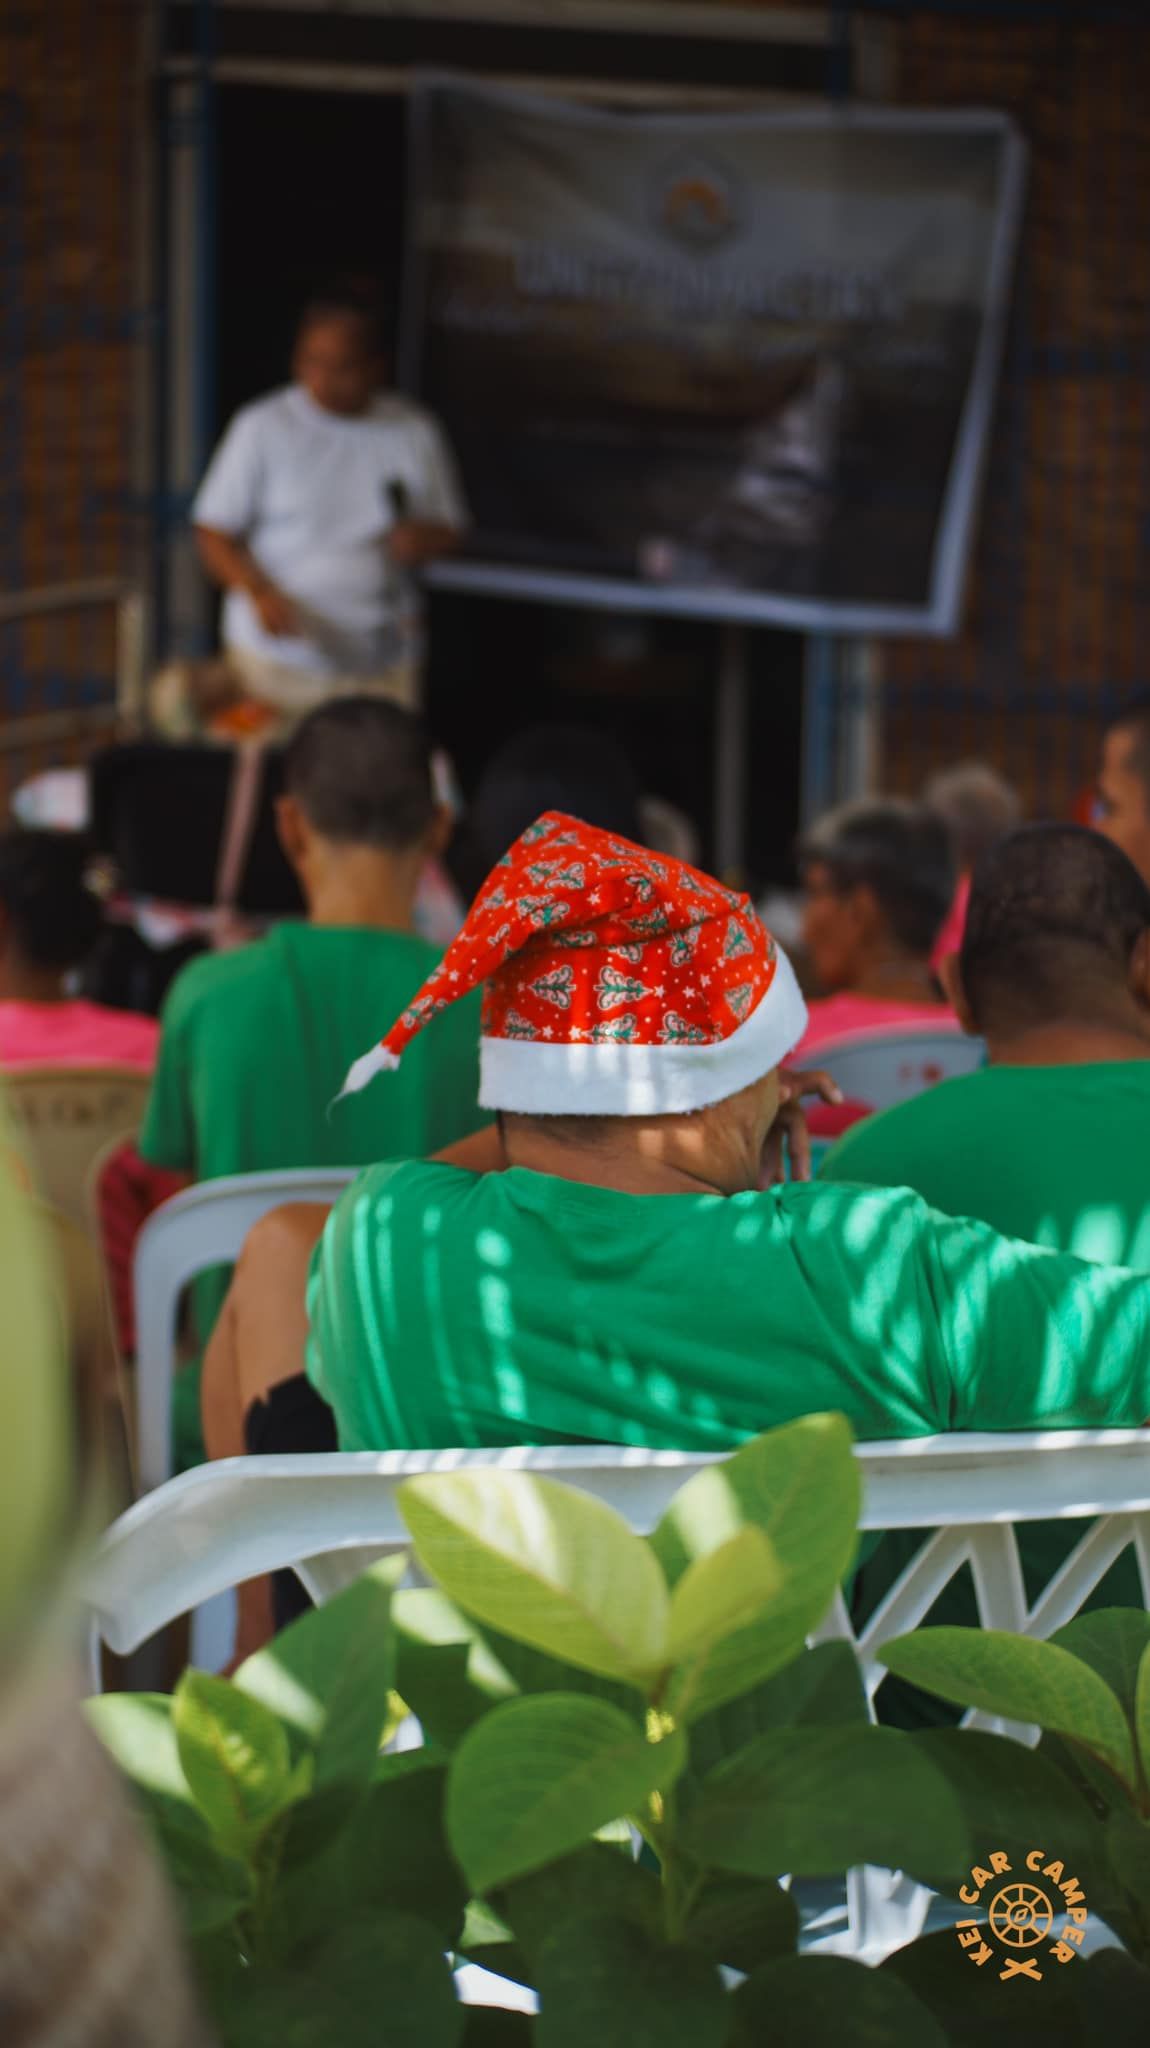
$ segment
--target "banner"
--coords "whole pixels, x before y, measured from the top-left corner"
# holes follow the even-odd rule
[[[828,630],[950,633],[957,627],[1006,311],[1023,182],[1024,148],[1006,117],[989,113],[825,109],[782,114],[622,115],[434,80],[420,88],[413,123],[411,252],[405,319],[408,380],[444,422],[459,455],[474,519],[468,562],[454,565],[449,580],[535,596],[661,608]]]

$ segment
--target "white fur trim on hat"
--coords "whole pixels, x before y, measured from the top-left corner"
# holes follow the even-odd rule
[[[691,1112],[728,1098],[777,1067],[805,1034],[808,1013],[790,962],[780,947],[773,981],[754,1010],[725,1040],[708,1044],[545,1043],[540,1041],[482,1037],[480,1107],[512,1113],[546,1115],[648,1116]]]

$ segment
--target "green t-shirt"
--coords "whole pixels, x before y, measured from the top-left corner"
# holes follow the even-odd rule
[[[1150,1271],[1150,1189],[1145,1140],[1150,1131],[1150,1060],[1041,1067],[994,1066],[940,1085],[854,1128],[833,1148],[820,1167],[820,1179],[888,1187],[910,1187],[947,1215],[976,1217],[1008,1235],[1090,1259]]]
[[[444,1165],[402,1163],[372,1168],[337,1203],[312,1269],[309,1376],[334,1409],[344,1449],[430,1448],[587,1440],[713,1450],[812,1410],[841,1409],[864,1440],[955,1430],[1138,1424],[1150,1413],[1150,1283],[1002,1239],[983,1224],[945,1220],[911,1194],[804,1185],[734,1196],[631,1196],[520,1170],[478,1177]]]
[[[478,996],[451,1005],[412,1041],[397,1072],[378,1079],[361,1093],[336,1101],[351,1063],[388,1030],[441,958],[437,951],[417,936],[375,929],[282,923],[252,946],[195,960],[176,978],[164,1008],[159,1058],[139,1150],[151,1163],[189,1171],[196,1180],[281,1168],[357,1166],[388,1157],[421,1155],[440,1149],[490,1120],[478,1110]]]
[[[943,1084],[855,1127],[832,1149],[820,1168],[820,1180],[913,1189],[946,1215],[978,1218],[1008,1235],[1092,1260],[1150,1272],[1150,1178],[1147,1174],[1143,1135],[1150,1130],[1150,1060],[1041,1067],[992,1067]],[[1020,1533],[1020,1553],[1029,1596],[1034,1598],[1084,1533],[1082,1522],[1027,1524]],[[920,1531],[888,1534],[862,1567],[854,1593],[856,1617],[868,1616],[923,1539]],[[1143,1604],[1137,1570],[1130,1554],[1121,1557],[1085,1605]],[[933,1623],[973,1623],[978,1616],[971,1589],[955,1582],[941,1597],[929,1618]],[[886,1684],[887,1715],[912,1725],[938,1717],[922,1695]],[[994,1428],[994,1421],[977,1420],[975,1426]]]
[[[410,1043],[399,1070],[336,1102],[351,1063],[386,1032],[437,964],[441,954],[417,936],[377,929],[284,923],[248,947],[195,960],[176,978],[165,1004],[158,1063],[139,1149],[151,1163],[189,1172],[195,1180],[285,1168],[359,1166],[384,1158],[432,1153],[491,1120],[478,1108],[479,996],[464,998],[440,1014]],[[177,1469],[202,1459],[198,1374],[188,1371],[176,1381],[174,1427]],[[197,1338],[206,1343],[227,1289],[227,1271],[222,1268],[202,1276],[193,1289]]]

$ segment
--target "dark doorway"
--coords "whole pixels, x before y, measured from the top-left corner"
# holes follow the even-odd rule
[[[332,93],[222,85],[218,92],[217,363],[218,429],[239,405],[286,380],[294,319],[309,294],[326,281],[351,276],[375,281],[396,324],[404,244],[406,96]],[[713,693],[720,629],[713,625],[658,616],[620,615],[471,595],[435,593],[430,606],[428,713],[435,735],[452,755],[466,793],[494,748],[524,724],[580,720],[614,732],[629,751],[645,787],[682,807],[700,829],[704,862],[712,858]],[[752,699],[747,768],[747,880],[754,886],[786,879],[798,818],[802,640],[797,634],[759,629],[751,634]]]

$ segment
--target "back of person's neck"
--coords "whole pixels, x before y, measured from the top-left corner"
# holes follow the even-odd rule
[[[59,1004],[68,1000],[64,974],[60,970],[35,966],[10,952],[0,955],[0,1000],[44,1004]]]
[[[308,922],[314,926],[383,929],[410,934],[414,929],[414,906],[424,859],[422,851],[397,853],[365,847],[326,847],[300,878],[308,908]]]
[[[621,1129],[617,1137],[586,1144],[552,1138],[535,1128],[522,1128],[513,1120],[504,1124],[504,1142],[509,1164],[570,1182],[634,1195],[719,1194],[727,1192],[710,1161],[683,1157],[669,1148],[647,1149],[641,1131]]]
[[[1108,1063],[1150,1059],[1150,1019],[1144,1027],[1132,1005],[1128,1017],[1081,1019],[1066,1017],[1031,1023],[1015,1023],[987,1032],[988,1061],[994,1066],[1045,1066]]]

